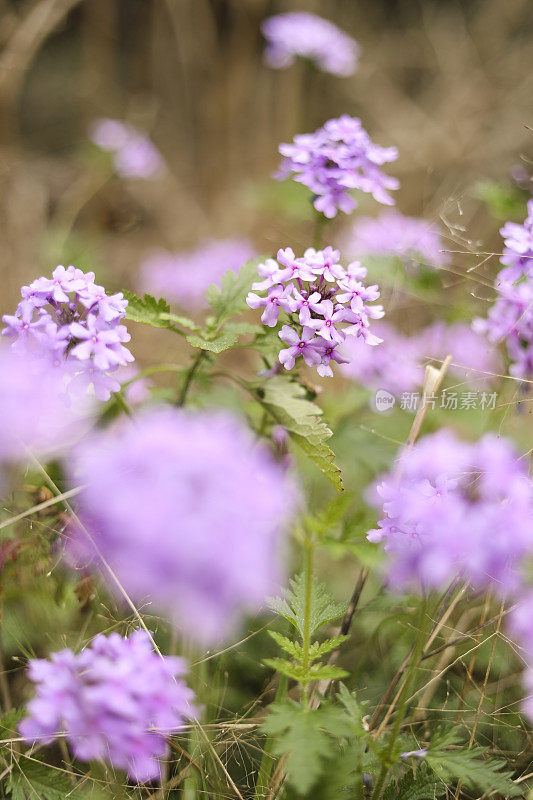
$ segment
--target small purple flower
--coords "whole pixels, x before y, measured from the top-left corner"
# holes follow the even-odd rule
[[[105,371],[119,366],[123,366],[134,360],[130,352],[120,343],[131,338],[125,327],[121,325],[110,327],[96,316],[89,313],[83,324],[76,322],[70,323],[69,330],[74,340],[80,342],[72,348],[70,355],[83,362],[92,360],[96,368]]]
[[[29,677],[36,686],[36,696],[28,703],[28,715],[19,725],[20,733],[27,742],[49,744],[64,734],[75,756],[82,761],[105,760],[116,769],[125,770],[132,780],[141,783],[161,778],[160,760],[169,754],[167,738],[182,729],[187,718],[195,717],[194,695],[182,679],[186,666],[183,659],[161,655],[153,650],[149,635],[143,630],[137,630],[125,639],[116,633],[96,636],[88,647],[77,654],[68,649],[51,654],[50,660],[34,659],[29,662]]]
[[[296,136],[292,144],[280,144],[279,151],[284,158],[276,177],[281,180],[293,175],[294,180],[307,186],[314,194],[314,207],[328,218],[335,217],[339,210],[349,214],[356,206],[356,201],[347,193],[353,189],[372,194],[378,202],[391,205],[395,202],[387,192],[398,188],[398,181],[382,172],[380,166],[397,158],[397,150],[374,145],[358,119],[345,115],[337,119],[330,120],[313,134]]]
[[[297,289],[293,289],[293,295],[295,299],[295,306],[294,310],[299,312],[299,322],[303,325],[307,325],[311,318],[311,310],[320,315],[321,311],[322,295],[318,292],[313,292],[309,295],[302,295]]]
[[[315,333],[328,341],[338,344],[344,342],[344,337],[341,332],[336,329],[336,324],[346,320],[346,310],[342,307],[336,308],[331,300],[323,300],[320,306],[320,313],[322,318],[311,320],[308,324],[311,329],[314,329]]]
[[[296,359],[301,356],[308,366],[317,366],[321,361],[321,354],[319,348],[320,339],[315,336],[315,332],[312,328],[304,326],[301,335],[287,325],[284,325],[278,335],[281,340],[290,345],[288,349],[282,349],[279,354],[279,361],[288,371],[294,367]]]
[[[162,173],[165,167],[164,159],[148,136],[142,135],[131,126],[118,120],[104,119],[97,120],[90,128],[89,135],[94,144],[104,151],[112,153],[116,172],[122,177],[129,178],[151,179]]]
[[[14,315],[4,315],[3,320],[6,324],[2,334],[14,340],[13,347],[18,349],[32,343],[47,351],[53,362],[64,359],[74,393],[77,394],[82,386],[87,387],[92,383],[96,396],[105,400],[109,399],[111,391],[117,390],[121,385],[111,375],[118,367],[133,361],[133,356],[123,344],[131,339],[126,328],[120,323],[126,314],[127,303],[121,292],[111,296],[106,294],[105,289],[95,283],[95,276],[93,272],[84,273],[80,268],[59,266],[53,271],[51,278],[42,277],[35,280],[28,286],[21,287],[22,298]]]
[[[377,286],[365,287],[361,280],[367,273],[358,263],[352,263],[346,271],[339,262],[340,252],[327,246],[322,252],[309,247],[302,257],[297,257],[291,248],[279,249],[276,262],[272,259],[258,266],[258,272],[263,281],[253,284],[254,288],[268,290],[265,298],[251,291],[246,301],[254,309],[265,307],[261,321],[271,328],[277,324],[280,311],[284,309],[292,325],[284,325],[279,335],[290,347],[279,352],[279,362],[291,370],[300,354],[307,366],[316,366],[321,377],[332,376],[331,362],[342,364],[348,360],[336,347],[344,342],[347,335],[356,335],[372,346],[382,341],[369,331],[369,318],[377,319],[384,314],[382,307],[368,304],[380,296]],[[298,312],[298,323],[293,317]]]
[[[295,305],[292,296],[293,286],[290,284],[284,288],[281,284],[278,284],[268,290],[267,298],[263,298],[252,292],[248,294],[246,302],[250,308],[255,309],[262,307],[265,309],[262,315],[261,320],[263,324],[269,327],[276,327],[280,309],[290,312],[295,311]]]
[[[267,18],[260,27],[267,42],[264,58],[267,65],[275,69],[285,68],[294,63],[296,57],[306,58],[315,63],[320,70],[342,77],[352,75],[356,70],[359,53],[359,47],[355,40],[331,22],[314,14],[306,12],[289,12]]]
[[[527,204],[527,217],[522,225],[508,222],[501,228],[500,232],[506,244],[500,262],[508,267],[500,272],[499,279],[504,282],[515,281],[519,279],[524,275],[533,279],[533,200],[529,200]]]

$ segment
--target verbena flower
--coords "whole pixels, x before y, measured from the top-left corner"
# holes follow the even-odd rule
[[[73,392],[83,394],[91,384],[97,397],[107,401],[111,392],[119,390],[120,384],[115,376],[117,368],[135,360],[129,350],[124,346],[131,338],[121,320],[125,317],[127,305],[122,293],[107,295],[104,288],[95,283],[93,271],[86,273],[73,266],[65,267],[61,265],[54,270],[51,278],[41,277],[21,289],[22,299],[13,315],[4,315],[2,319],[6,325],[2,333],[13,340],[15,349],[25,347],[27,343],[47,351],[52,361],[57,364],[64,362],[64,368],[71,376],[70,386]]]
[[[505,343],[511,363],[509,373],[519,378],[530,378],[533,374],[533,199],[527,203],[528,215],[523,225],[508,222],[500,231],[505,240],[505,249],[500,261],[506,266],[499,273],[495,282],[497,297],[489,311],[486,319],[479,318],[473,321],[473,327],[476,332],[485,334],[492,343]]]
[[[156,252],[144,260],[140,269],[140,283],[142,290],[158,297],[161,296],[182,306],[200,308],[206,306],[205,293],[210,284],[218,284],[223,274],[229,270],[237,271],[247,261],[255,256],[256,252],[251,242],[246,239],[206,240],[196,248],[178,253],[163,251]]]
[[[77,404],[66,394],[66,387],[69,377],[65,372],[62,362],[55,364],[49,353],[36,345],[27,344],[23,353],[21,344],[16,352],[4,345],[0,346],[0,457],[0,464],[26,462],[31,454],[41,457],[58,454],[83,433],[91,419],[91,404],[86,401]]]
[[[349,192],[355,189],[370,194],[381,204],[393,205],[394,201],[387,191],[399,188],[398,180],[385,174],[380,168],[385,163],[396,160],[399,151],[394,147],[384,148],[374,144],[362,126],[359,119],[344,115],[337,119],[332,119],[312,134],[297,135],[292,143],[280,145],[279,150],[284,158],[276,177],[281,180],[290,176],[310,189],[314,196],[314,207],[328,218],[334,218],[338,211],[349,213],[358,205]]]
[[[498,295],[488,314],[486,319],[479,318],[475,319],[472,326],[475,332],[487,335],[488,339],[494,343],[505,343],[511,363],[509,373],[520,378],[530,378],[533,374],[533,278],[526,278],[517,284],[502,282],[497,282],[496,287]]]
[[[182,680],[186,665],[180,658],[164,656],[154,652],[148,633],[138,629],[126,639],[116,633],[96,636],[88,647],[76,654],[69,648],[52,654],[50,660],[34,659],[29,662],[29,677],[36,685],[36,696],[28,703],[28,715],[20,724],[20,732],[26,741],[50,744],[57,737],[65,735],[75,757],[83,761],[105,760],[115,768],[123,770],[137,783],[160,778],[161,772],[160,760],[168,755],[167,738],[181,729],[186,719],[194,715],[193,693]]]
[[[350,257],[359,258],[370,256],[398,257],[408,270],[421,265],[432,267],[442,267],[450,263],[450,254],[445,252],[440,229],[436,224],[420,218],[406,216],[395,210],[388,210],[375,217],[359,217],[344,234],[342,238],[342,248]]]
[[[379,297],[378,286],[366,286],[361,280],[366,277],[366,270],[356,261],[344,269],[339,262],[340,252],[330,247],[318,251],[310,247],[302,257],[296,257],[291,248],[278,250],[277,261],[271,259],[257,267],[261,280],[251,286],[254,291],[248,293],[247,302],[252,309],[264,308],[261,319],[266,326],[275,327],[282,311],[288,323],[283,325],[278,335],[289,347],[280,351],[279,362],[288,370],[292,369],[300,356],[308,366],[316,366],[320,376],[333,376],[330,362],[343,363],[347,360],[339,348],[350,337],[358,338],[367,345],[377,345],[382,341],[369,331],[370,319],[377,319],[384,315],[382,306],[369,304]],[[258,295],[256,291],[266,291],[266,295]]]
[[[409,336],[400,332],[388,323],[379,321],[372,329],[383,341],[379,348],[369,350],[361,339],[350,337],[345,340],[340,352],[349,360],[339,368],[344,376],[359,383],[372,390],[384,389],[396,395],[421,389],[425,373],[425,364],[432,360],[444,360],[448,354],[452,354],[452,363],[448,368],[448,374],[460,378],[463,382],[460,387],[455,386],[455,391],[462,390],[465,386],[477,389],[494,382],[503,367],[497,351],[483,336],[475,333],[467,323],[448,324],[437,322]]]
[[[125,420],[117,428],[94,434],[77,448],[70,468],[71,480],[85,486],[78,498],[81,519],[89,535],[75,523],[68,534],[70,553],[81,562],[103,558],[127,592],[142,608],[149,604],[169,615],[182,630],[199,642],[210,644],[232,634],[243,611],[257,612],[266,597],[278,588],[280,543],[283,529],[296,507],[297,494],[283,467],[276,462],[268,450],[256,444],[250,432],[230,414],[221,412],[189,413],[165,406],[142,413],[133,420]]]
[[[533,278],[533,199],[527,202],[527,217],[522,225],[508,222],[499,230],[504,239],[505,247],[500,262],[508,267],[500,272],[499,279],[505,282],[517,280],[524,275]]]
[[[118,120],[104,118],[96,121],[90,128],[90,138],[100,149],[113,154],[113,162],[117,174],[125,178],[131,178],[150,179],[161,173],[165,165],[164,159],[148,136],[141,134],[131,126]]]
[[[368,540],[383,543],[388,556],[387,572],[391,585],[402,588],[409,587],[442,588],[458,574],[476,588],[491,586],[503,595],[521,585],[520,569],[522,558],[533,549],[533,494],[526,463],[520,459],[510,443],[489,433],[474,443],[460,441],[451,431],[444,430],[425,437],[412,447],[401,450],[395,469],[381,478],[373,488],[372,503],[384,508],[379,528],[368,533]]]
[[[267,43],[264,55],[265,62],[268,66],[276,69],[285,68],[294,63],[296,57],[308,58],[321,70],[342,77],[351,76],[356,71],[359,54],[359,46],[355,40],[331,22],[314,14],[306,12],[290,12],[267,18],[262,24],[261,29]]]

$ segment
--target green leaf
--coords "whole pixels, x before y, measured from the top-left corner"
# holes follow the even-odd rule
[[[325,664],[315,664],[309,668],[307,675],[307,680],[335,680],[347,677],[350,674],[345,670],[337,666]]]
[[[291,700],[273,705],[269,714],[262,726],[263,732],[276,737],[272,751],[277,756],[286,755],[286,769],[289,782],[298,794],[306,794],[319,778],[327,761],[335,754],[335,743],[329,734],[335,731],[338,720],[338,709],[322,706],[315,710],[304,708]]]
[[[25,709],[21,708],[22,709],[12,709],[5,713],[0,719],[0,739],[5,739],[12,738],[19,735],[17,732],[18,724],[25,715]]]
[[[504,759],[485,759],[486,748],[475,746],[469,748],[456,748],[461,733],[453,729],[435,735],[432,741],[424,761],[443,782],[460,781],[468,788],[481,790],[485,794],[496,792],[507,798],[523,796],[522,788],[512,781],[512,771],[503,771],[507,764]]]
[[[72,781],[71,776],[62,770],[54,768],[30,759],[22,758],[14,765],[8,783],[8,790],[13,800],[67,800],[88,800],[93,796],[89,786],[75,786]]]
[[[341,636],[336,636],[328,639],[321,643],[315,642],[311,645],[309,655],[311,660],[313,661],[322,656],[341,646],[345,641],[349,639],[349,636],[345,635]]]
[[[220,286],[213,284],[206,290],[206,299],[214,311],[219,324],[230,317],[246,309],[246,297],[254,280],[257,280],[257,269],[258,259],[253,259],[246,262],[237,273],[231,270],[222,275]]]
[[[289,638],[275,631],[269,630],[268,633],[283,650],[296,659],[301,660],[303,653],[302,645],[289,639]]]
[[[305,678],[305,672],[301,664],[295,663],[283,658],[270,658],[264,660],[264,664],[279,673],[295,680],[299,682],[303,682]]]
[[[132,321],[150,325],[154,327],[171,329],[181,333],[175,326],[176,325],[195,331],[199,330],[199,326],[187,317],[177,315],[170,313],[170,309],[168,303],[162,298],[158,300],[146,293],[143,299],[128,291],[124,291],[125,296],[128,301],[128,306],[126,312],[126,318]]]
[[[196,348],[205,350],[216,353],[222,352],[233,346],[238,341],[238,334],[224,331],[216,336],[212,339],[207,339],[201,335],[191,334],[186,337],[187,342]]]
[[[398,783],[394,782],[389,783],[383,795],[383,800],[426,800],[441,797],[445,794],[445,789],[427,769],[420,768],[415,775],[410,771],[404,775]]]
[[[306,389],[288,376],[279,375],[270,378],[256,394],[257,399],[274,420],[285,427],[293,440],[319,468],[339,492],[343,490],[342,480],[340,470],[334,463],[334,452],[324,443],[332,436],[332,432],[320,418],[323,410],[305,397]]]
[[[284,598],[272,598],[268,600],[269,607],[275,612],[289,621],[296,629],[302,638],[304,637],[306,601],[304,576],[300,574],[290,581],[290,587],[286,592]],[[339,618],[345,613],[345,605],[334,602],[325,586],[321,584],[313,576],[310,616],[310,631],[311,635],[322,626]]]

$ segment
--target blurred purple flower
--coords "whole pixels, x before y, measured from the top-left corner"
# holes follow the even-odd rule
[[[383,211],[378,217],[359,217],[342,237],[342,248],[350,257],[359,258],[371,256],[399,257],[407,269],[422,264],[429,267],[443,267],[451,262],[450,254],[445,252],[440,230],[438,226],[423,219],[405,216],[396,210]]]
[[[250,432],[228,413],[188,413],[165,407],[149,410],[113,429],[95,434],[78,447],[71,463],[71,481],[81,482],[85,487],[79,498],[80,516],[91,537],[74,524],[69,534],[69,550],[78,559],[102,558],[108,563],[129,595],[140,604],[153,603],[156,608],[168,613],[181,629],[200,643],[211,644],[231,635],[242,612],[257,612],[267,595],[276,590],[279,575],[278,560],[282,529],[297,506],[297,492],[281,466],[274,461],[269,451],[256,444]]]
[[[2,377],[0,384],[0,463],[12,462],[25,463],[31,454],[43,457],[58,454],[75,441],[86,429],[92,418],[92,404],[85,398],[83,402],[77,403],[67,396],[66,389],[69,377],[65,372],[64,362],[55,363],[49,352],[44,351],[36,343],[14,350],[5,346],[0,346],[0,373]]]
[[[175,254],[165,251],[155,253],[144,260],[140,269],[140,285],[143,291],[179,304],[184,307],[202,308],[206,306],[205,293],[210,284],[218,284],[223,274],[230,270],[237,271],[244,263],[255,256],[256,252],[251,242],[246,239],[222,239],[220,240],[207,240],[194,249]]]
[[[522,559],[533,550],[533,491],[527,468],[510,443],[491,434],[485,435],[476,443],[461,442],[451,431],[442,430],[418,441],[415,445],[400,452],[396,470],[384,475],[374,486],[371,493],[372,504],[384,508],[378,529],[369,532],[367,538],[373,542],[383,542],[388,557],[386,568],[390,584],[397,588],[443,589],[457,574],[477,588],[492,586],[501,596],[520,587]]]
[[[396,160],[398,153],[395,147],[384,148],[374,144],[362,126],[359,119],[345,115],[337,119],[332,119],[312,134],[297,135],[292,143],[279,145],[280,154],[284,157],[276,177],[282,180],[290,176],[310,189],[314,196],[314,207],[328,218],[335,217],[339,210],[349,214],[358,205],[348,192],[354,189],[371,194],[378,202],[388,205],[395,204],[388,191],[399,188],[398,180],[387,175],[379,169],[382,164]]]
[[[113,153],[113,159],[116,172],[122,177],[127,178],[151,179],[163,171],[165,164],[164,159],[148,136],[139,133],[131,126],[118,120],[104,118],[96,121],[91,127],[89,133],[91,140],[102,150]]]
[[[28,715],[20,724],[20,732],[26,741],[49,744],[64,733],[76,758],[83,761],[106,760],[116,769],[125,770],[132,780],[144,783],[161,777],[160,759],[168,756],[167,737],[181,729],[186,718],[194,716],[193,693],[181,678],[185,671],[185,664],[180,658],[164,656],[154,652],[148,633],[138,629],[126,639],[116,633],[96,636],[88,647],[77,654],[68,649],[51,654],[50,660],[34,659],[29,662],[29,677],[36,685],[36,696],[28,703]]]
[[[297,57],[306,58],[314,62],[320,70],[342,77],[348,77],[355,72],[359,55],[359,47],[356,41],[331,22],[314,14],[306,12],[289,12],[267,18],[262,24],[261,29],[267,43],[264,58],[268,66],[277,69],[285,68],[293,64]]]
[[[496,350],[483,336],[476,334],[467,323],[455,323],[448,326],[441,322],[437,322],[411,336],[404,335],[387,322],[376,322],[372,329],[383,341],[379,348],[369,350],[360,338],[347,338],[340,351],[349,359],[340,371],[348,378],[357,382],[372,390],[384,389],[397,396],[422,389],[426,362],[443,360],[448,354],[452,354],[452,364],[448,369],[449,374],[462,379],[466,385],[474,389],[493,383],[502,370],[501,358]]]

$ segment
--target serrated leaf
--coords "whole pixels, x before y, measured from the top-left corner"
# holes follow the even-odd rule
[[[168,303],[162,298],[157,300],[149,294],[145,294],[143,299],[128,291],[123,292],[128,301],[128,305],[126,311],[126,318],[132,321],[150,325],[154,327],[171,329],[176,330],[175,324],[193,331],[199,330],[198,325],[186,317],[170,313],[170,309]]]
[[[275,631],[269,630],[268,633],[283,650],[296,659],[301,660],[303,651],[300,644],[291,640],[287,637]]]
[[[306,607],[305,584],[304,576],[300,574],[290,581],[290,587],[286,592],[284,598],[269,598],[268,603],[270,608],[291,623],[303,639],[306,615]],[[339,618],[345,613],[345,605],[334,602],[325,586],[321,584],[313,576],[309,624],[311,635],[322,626]]]
[[[14,765],[8,783],[8,790],[13,800],[68,800],[87,800],[91,795],[89,788],[84,786],[74,786],[70,776],[63,771],[32,760],[23,758]]]
[[[278,375],[270,378],[256,395],[257,399],[274,420],[284,426],[293,440],[319,468],[338,491],[343,491],[341,472],[334,462],[334,452],[324,443],[332,436],[332,432],[321,418],[322,409],[305,397],[305,388],[287,376]]]
[[[289,782],[298,794],[306,794],[319,778],[326,763],[335,753],[335,744],[329,733],[336,732],[337,724],[342,723],[339,719],[338,710],[322,706],[314,710],[304,708],[293,701],[289,700],[284,703],[277,704],[271,707],[270,713],[263,723],[262,730],[266,733],[276,737],[272,751],[276,756],[286,755],[286,769]]]
[[[350,637],[345,635],[343,636],[336,636],[328,639],[321,643],[315,642],[311,645],[309,655],[310,659],[313,661],[339,647]]]
[[[303,668],[301,665],[282,658],[270,658],[264,660],[264,664],[272,669],[297,681],[301,682],[305,676]]]
[[[257,278],[257,265],[260,259],[253,259],[246,262],[237,273],[231,270],[225,273],[220,280],[220,285],[211,284],[206,292],[206,299],[215,312],[218,324],[232,316],[245,310],[246,306],[246,297],[253,283]]]
[[[17,730],[18,724],[24,716],[26,712],[23,708],[19,709],[11,709],[0,717],[0,739],[4,739],[13,738],[14,736],[18,736]]]
[[[424,760],[431,769],[444,783],[452,781],[461,782],[468,788],[481,790],[485,794],[496,792],[507,798],[523,796],[522,788],[512,781],[512,772],[504,771],[507,764],[504,759],[485,759],[486,748],[476,746],[469,748],[457,748],[457,743],[460,738],[460,732],[450,729],[434,736]]]
[[[445,789],[428,770],[420,769],[415,776],[412,772],[406,773],[398,783],[392,781],[387,787],[383,796],[383,800],[432,800],[441,797],[445,794]]]

